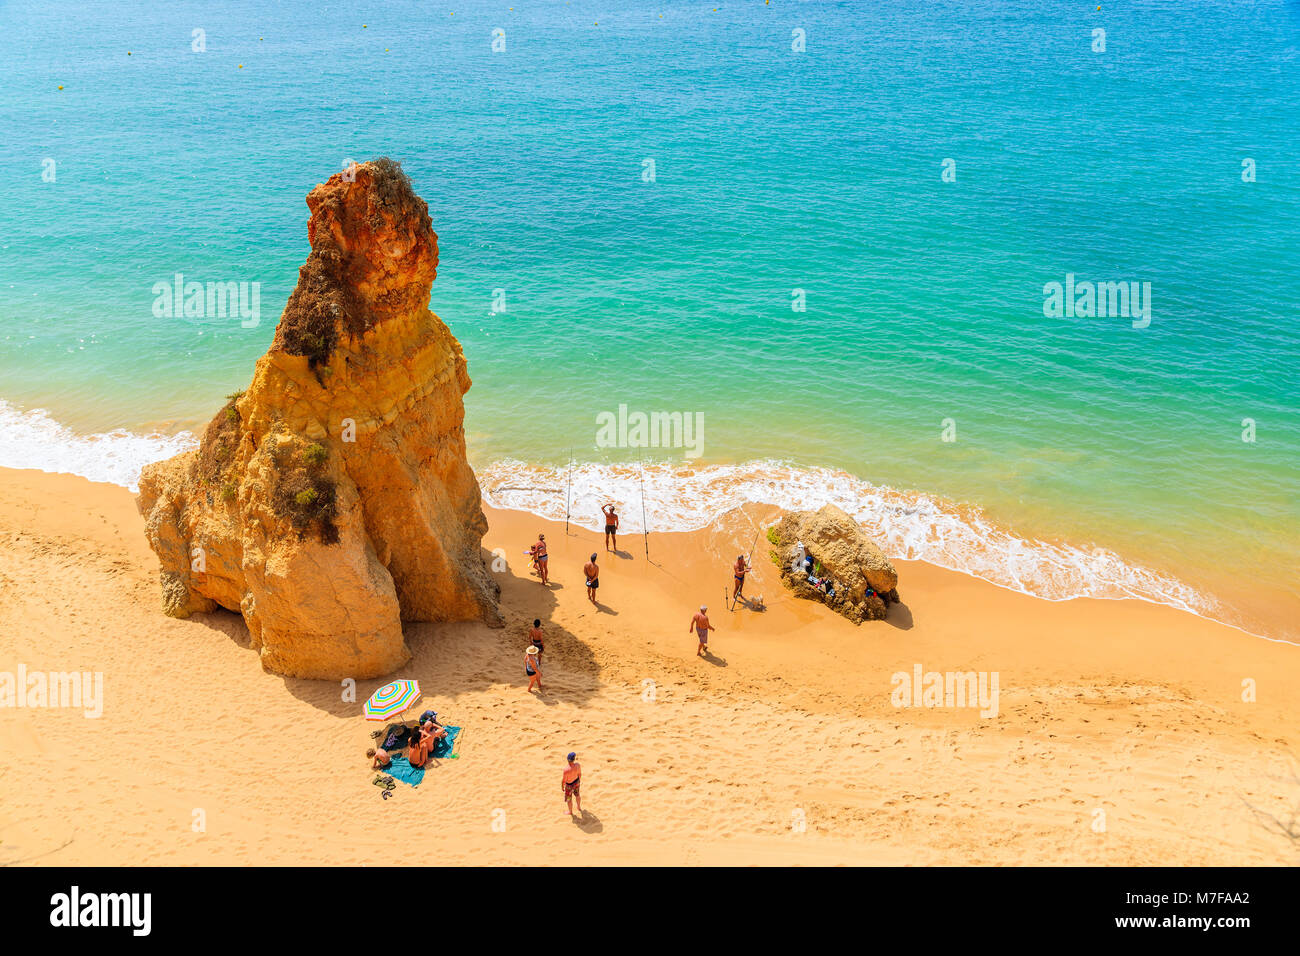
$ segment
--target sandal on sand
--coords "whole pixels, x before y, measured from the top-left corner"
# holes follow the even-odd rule
[[[393,789],[395,785],[393,778],[380,775],[376,775],[372,782],[373,785],[381,787],[385,789]]]

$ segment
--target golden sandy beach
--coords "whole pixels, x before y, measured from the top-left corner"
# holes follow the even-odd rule
[[[705,532],[650,535],[650,562],[637,535],[620,539],[621,557],[605,553],[598,534],[490,509],[485,549],[503,549],[511,568],[500,576],[505,630],[473,624],[407,626],[414,659],[393,677],[415,677],[444,722],[464,727],[458,758],[434,765],[418,790],[402,785],[384,801],[363,754],[371,739],[359,706],[384,680],[359,681],[355,702],[344,702],[339,683],[282,678],[262,671],[239,616],[222,612],[175,621],[161,613],[156,565],[130,492],[70,476],[5,470],[0,471],[0,671],[93,671],[105,675],[102,718],[62,709],[0,708],[0,862],[39,865],[260,864],[1162,864],[1293,864],[1297,845],[1268,828],[1261,812],[1286,818],[1300,800],[1292,762],[1300,741],[1294,713],[1300,648],[1266,641],[1172,609],[1129,601],[1045,602],[930,566],[898,561],[901,602],[885,621],[855,626],[818,605],[797,602],[780,587],[761,538],[748,591],[766,595],[766,613],[723,607],[729,562],[775,514],[733,512]],[[985,720],[973,709],[893,707],[891,674],[928,670],[998,672],[999,715]],[[522,662],[526,626],[536,616],[547,631],[543,697],[526,693]],[[573,749],[584,767],[583,822],[568,819],[559,788],[564,753]],[[551,545],[552,589],[530,576],[521,552],[542,529]],[[711,607],[713,659],[700,660],[686,623],[700,602]],[[601,555],[601,611],[587,604],[579,567],[593,549]],[[1256,702],[1243,702],[1243,681],[1254,681]]]

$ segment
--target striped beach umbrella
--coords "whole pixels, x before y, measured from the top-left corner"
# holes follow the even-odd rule
[[[410,680],[397,680],[378,689],[364,705],[363,712],[366,720],[379,721],[385,720],[404,712],[416,702],[421,695],[418,681]]]

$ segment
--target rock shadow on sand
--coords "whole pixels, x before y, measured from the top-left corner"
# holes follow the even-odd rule
[[[212,630],[220,632],[229,638],[238,646],[245,649],[253,649],[251,634],[242,616],[237,612],[218,607],[215,611],[207,612],[196,612],[189,617],[190,621],[202,624]]]
[[[544,587],[535,579],[505,572],[496,575],[502,587],[500,607],[506,621],[504,628],[493,628],[479,622],[439,623],[411,623],[405,627],[406,640],[413,659],[385,679],[358,681],[358,700],[363,700],[386,681],[403,678],[419,680],[425,698],[455,698],[460,694],[481,692],[498,685],[516,685],[523,701],[531,696],[547,707],[564,702],[583,706],[599,692],[599,668],[591,647],[575,633],[554,621],[557,602],[551,587]],[[541,620],[545,641],[542,658],[543,692],[529,695],[524,667],[525,650],[529,646],[528,633],[534,619]],[[351,713],[357,713],[360,704],[353,704]]]
[[[545,691],[538,699],[549,707],[562,702],[584,705],[600,691],[599,668],[592,649],[581,637],[552,620],[558,603],[553,592],[563,585],[542,586],[535,577],[522,577],[509,570],[495,575],[501,585],[500,609],[506,620],[505,627],[493,627],[481,622],[409,622],[402,628],[412,659],[388,675],[356,680],[355,701],[343,699],[341,681],[280,677],[286,689],[297,698],[330,715],[343,718],[360,716],[362,703],[381,686],[398,679],[418,679],[424,699],[484,691],[495,685],[517,685],[522,697],[528,684],[522,664],[532,621],[540,618],[546,643],[542,661]],[[243,649],[254,650],[249,630],[238,613],[220,610],[193,614],[190,620],[226,636]],[[613,609],[601,608],[602,613],[617,614]],[[484,552],[490,566],[492,555]]]
[[[913,628],[914,622],[912,611],[905,603],[900,601],[889,606],[884,622],[898,629],[906,631]]]

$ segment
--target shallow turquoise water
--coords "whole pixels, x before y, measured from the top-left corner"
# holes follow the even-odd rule
[[[1300,4],[1026,3],[395,3],[326,5],[280,3],[0,5],[0,172],[0,397],[20,414],[38,407],[76,432],[192,426],[250,378],[306,252],[304,193],[347,161],[385,154],[401,160],[432,211],[442,257],[431,305],[463,342],[475,385],[467,399],[472,452],[480,467],[506,457],[547,464],[637,459],[638,449],[596,447],[596,415],[619,408],[703,415],[703,463],[779,460],[844,469],[866,481],[973,505],[1024,536],[1099,546],[1249,604],[1248,586],[1300,603],[1293,574],[1300,531],[1300,176]],[[260,282],[262,321],[154,318],[152,285],[179,272],[195,280]],[[1067,277],[1151,283],[1151,321],[1044,317],[1044,285]],[[791,311],[793,289],[805,290],[807,312]],[[193,29],[206,31],[206,52],[191,51]],[[682,449],[650,450],[647,457],[681,460]],[[1106,30],[1106,52],[1091,50],[1095,28]],[[505,29],[506,51],[491,52],[495,28]],[[1243,419],[1255,421],[1256,442],[1242,442]],[[956,182],[942,181],[944,159],[955,160]],[[1256,163],[1256,182],[1242,182],[1245,158]],[[806,51],[791,50],[793,30],[805,31]],[[43,160],[55,160],[55,182],[42,181]]]

